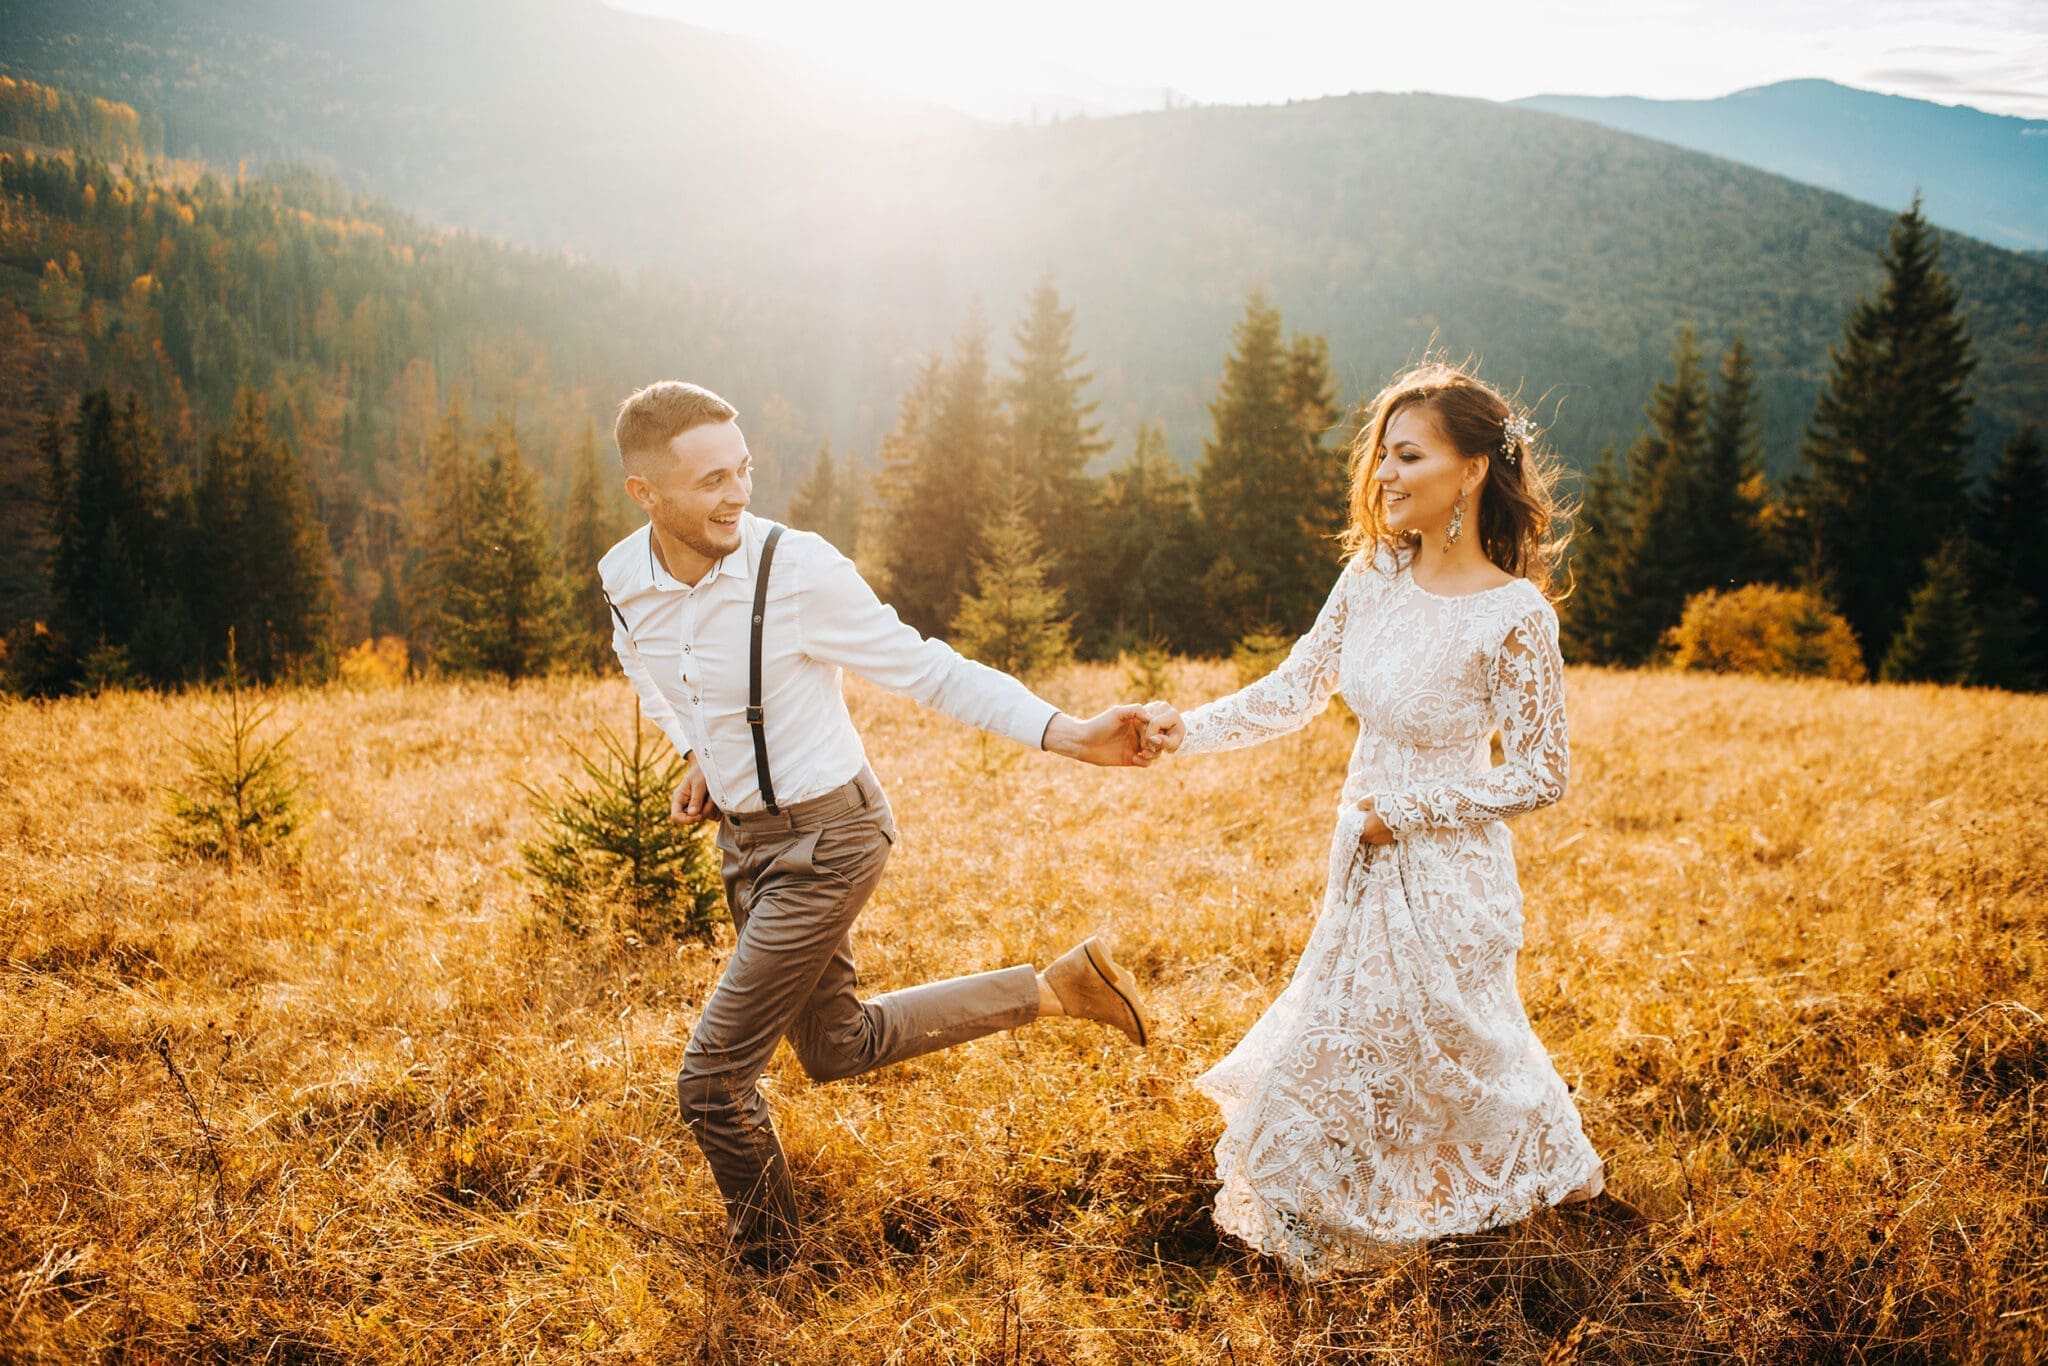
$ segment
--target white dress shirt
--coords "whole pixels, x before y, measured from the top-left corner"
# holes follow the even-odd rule
[[[879,600],[849,559],[816,534],[789,528],[779,540],[771,568],[763,635],[763,703],[769,772],[779,806],[826,793],[854,778],[867,760],[841,694],[842,668],[968,724],[1038,749],[1057,710],[1007,674],[964,658],[942,642],[924,638]],[[740,548],[720,560],[692,587],[668,575],[654,552],[651,525],[644,525],[613,546],[600,561],[599,576],[629,630],[614,620],[614,648],[648,715],[682,754],[695,754],[715,805],[734,814],[763,810],[751,733],[746,720],[752,605],[761,546],[770,523],[743,512]]]

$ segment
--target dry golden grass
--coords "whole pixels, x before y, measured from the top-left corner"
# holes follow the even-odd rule
[[[717,1197],[674,1107],[671,1076],[722,951],[579,942],[534,929],[515,849],[531,822],[518,786],[567,771],[562,743],[630,707],[621,681],[289,693],[278,699],[316,815],[297,869],[225,871],[165,861],[150,838],[200,700],[133,695],[0,710],[0,1358],[66,1360],[701,1360],[726,1362],[2023,1361],[2048,1351],[2048,1249],[2037,1103],[2048,1068],[2040,973],[2048,873],[2048,700],[1948,690],[1573,671],[1575,777],[1565,802],[1516,823],[1528,905],[1523,998],[1641,1222],[1578,1208],[1435,1247],[1386,1272],[1304,1290],[1214,1232],[1207,1215],[1217,1115],[1188,1086],[1278,991],[1310,926],[1351,722],[1338,714],[1264,749],[1106,773],[1015,750],[863,686],[854,705],[905,837],[857,937],[873,989],[1050,955],[1102,928],[1151,988],[1164,1037],[1142,1052],[1105,1030],[1057,1020],[829,1087],[808,1084],[785,1049],[768,1076],[815,1240],[803,1270],[761,1281],[721,1265]],[[1048,691],[1075,711],[1112,700],[1119,673],[1079,668]],[[1223,691],[1228,665],[1175,665],[1177,701]]]

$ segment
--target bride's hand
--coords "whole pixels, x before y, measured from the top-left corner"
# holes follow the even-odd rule
[[[1375,798],[1368,796],[1358,803],[1359,809],[1367,813],[1361,836],[1364,842],[1376,845],[1390,845],[1396,837],[1375,809]]]
[[[1145,723],[1144,743],[1148,751],[1154,754],[1164,751],[1170,753],[1177,750],[1185,737],[1185,727],[1180,713],[1168,703],[1156,700],[1146,704],[1144,709]]]

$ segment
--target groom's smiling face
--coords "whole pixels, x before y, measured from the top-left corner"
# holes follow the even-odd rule
[[[719,559],[740,547],[740,515],[749,503],[751,492],[751,456],[736,421],[700,424],[679,434],[668,443],[669,460],[645,474],[628,477],[629,491],[661,532],[709,560]]]

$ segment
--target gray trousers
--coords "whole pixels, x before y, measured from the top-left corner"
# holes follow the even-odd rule
[[[841,788],[770,813],[723,815],[718,835],[723,879],[738,940],[686,1049],[677,1083],[682,1116],[701,1147],[726,1205],[732,1245],[750,1256],[786,1247],[797,1228],[794,1192],[785,1156],[757,1081],[782,1037],[789,1038],[806,1073],[815,1081],[831,1081],[1029,1022],[1039,1014],[1036,971],[1027,964],[859,999],[848,933],[881,876],[896,834],[893,819],[876,778],[866,770]]]

